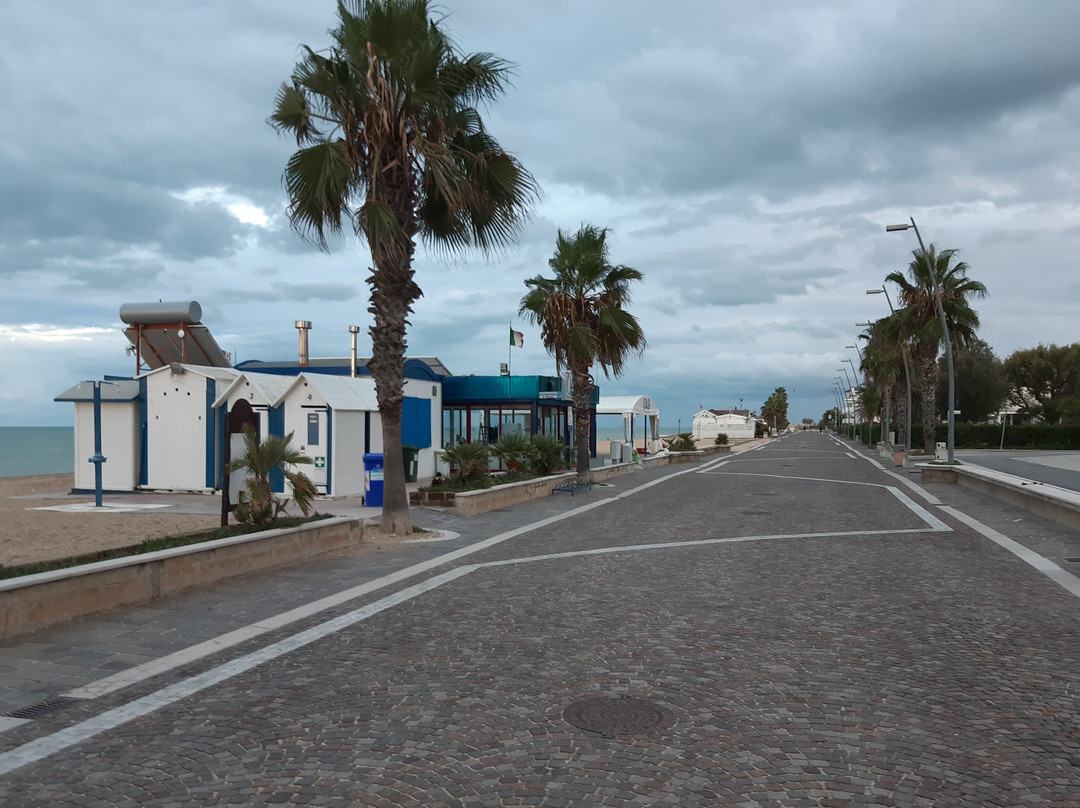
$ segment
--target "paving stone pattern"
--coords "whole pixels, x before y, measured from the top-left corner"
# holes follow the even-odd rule
[[[896,479],[827,437],[809,432],[701,469],[643,473],[587,495],[591,502],[626,495],[454,562],[471,566],[464,575],[353,625],[143,717],[0,777],[0,804],[16,806],[200,806],[204,805],[439,806],[1056,806],[1080,806],[1080,666],[1080,602],[984,537],[936,512],[953,530],[936,531],[885,486],[904,488]],[[619,734],[584,731],[563,719],[564,709],[584,699],[626,696],[671,718],[652,731]],[[78,704],[0,735],[3,750],[50,733],[218,664],[225,656],[97,700]],[[587,500],[577,497],[513,511],[519,518],[576,509]],[[513,520],[505,513],[487,523],[487,531]]]

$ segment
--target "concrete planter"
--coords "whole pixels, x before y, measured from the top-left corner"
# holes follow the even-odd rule
[[[706,452],[701,450],[690,452],[674,452],[667,455],[669,464],[676,464],[699,462],[705,456]]]
[[[410,506],[448,508],[461,515],[470,516],[525,502],[539,497],[551,495],[552,489],[575,477],[576,472],[564,472],[559,474],[519,482],[500,485],[486,489],[464,492],[430,491],[414,491],[410,493]]]
[[[73,567],[0,581],[0,639],[32,631],[77,617],[121,606],[145,602],[189,588],[309,559],[323,553],[358,544],[362,541],[363,527],[360,520],[338,517],[306,524],[299,527],[266,531]]]
[[[927,464],[920,467],[920,478],[922,482],[932,483],[936,482],[941,483],[956,483],[958,480],[958,475],[955,467],[941,466],[936,466]]]
[[[701,451],[707,456],[717,454],[730,453],[732,448],[730,444],[718,445],[714,444],[702,448]]]

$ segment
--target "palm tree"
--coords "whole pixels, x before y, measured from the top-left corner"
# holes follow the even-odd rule
[[[331,47],[319,53],[306,46],[289,82],[279,88],[270,122],[279,132],[294,136],[300,148],[287,162],[283,179],[290,197],[289,217],[296,231],[325,250],[328,235],[340,235],[346,221],[369,246],[374,266],[369,277],[372,351],[369,367],[375,382],[382,424],[385,478],[382,530],[400,535],[411,533],[401,448],[401,418],[406,330],[413,303],[422,295],[411,266],[417,237],[452,252],[475,246],[485,252],[510,242],[539,191],[533,178],[486,130],[476,106],[501,95],[511,66],[490,54],[462,54],[429,14],[426,0],[339,0],[337,26],[330,31]]]
[[[228,464],[227,471],[231,474],[240,470],[246,473],[235,514],[239,521],[258,525],[276,522],[286,508],[287,498],[277,498],[272,491],[271,475],[279,472],[289,484],[293,500],[306,517],[313,512],[313,501],[318,492],[315,485],[304,473],[294,470],[295,465],[312,464],[313,460],[292,448],[293,432],[285,436],[270,435],[261,441],[252,425],[244,425],[243,432],[245,451],[241,457]]]
[[[899,331],[901,323],[897,315],[893,314],[870,323],[859,338],[866,341],[866,348],[862,353],[860,366],[864,373],[870,387],[876,391],[875,399],[879,402],[889,401],[895,404],[897,431],[901,444],[906,446],[907,406],[905,376],[905,353],[907,346]]]
[[[518,313],[541,327],[541,341],[555,359],[558,367],[566,366],[572,376],[576,462],[579,478],[589,478],[590,397],[593,385],[590,368],[595,362],[599,364],[607,378],[620,376],[626,359],[632,354],[641,355],[647,343],[637,319],[623,308],[631,301],[630,284],[644,277],[638,270],[622,265],[613,266],[608,262],[607,230],[583,224],[576,234],[568,236],[559,229],[555,253],[548,263],[555,273],[555,278],[539,276],[524,281],[529,290],[522,299]]]
[[[967,277],[968,265],[964,262],[952,263],[957,250],[949,249],[937,253],[933,244],[924,252],[916,249],[906,275],[898,270],[885,277],[900,287],[899,302],[905,307],[897,313],[901,322],[902,335],[910,341],[912,358],[919,372],[923,428],[923,448],[926,453],[934,452],[936,416],[935,398],[937,382],[937,357],[944,335],[938,311],[934,280],[936,276],[948,330],[953,346],[962,348],[974,339],[979,323],[978,315],[970,306],[968,298],[984,298],[987,293],[985,285]]]

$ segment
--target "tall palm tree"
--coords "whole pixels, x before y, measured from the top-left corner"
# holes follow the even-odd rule
[[[553,278],[538,276],[524,281],[529,290],[522,299],[518,313],[541,327],[541,341],[555,359],[558,367],[566,366],[572,375],[576,463],[579,477],[589,477],[590,397],[593,385],[589,370],[597,362],[607,378],[620,376],[625,362],[631,355],[643,353],[646,341],[638,320],[623,308],[631,301],[630,283],[644,277],[638,270],[622,265],[612,266],[608,261],[607,230],[584,223],[575,235],[568,236],[559,229],[555,253],[548,263],[555,273]]]
[[[957,250],[947,249],[938,253],[932,243],[924,254],[921,249],[915,250],[906,275],[898,270],[885,277],[900,287],[899,302],[905,307],[899,311],[902,333],[911,341],[911,356],[919,371],[923,429],[923,448],[926,453],[934,452],[936,416],[935,398],[937,382],[937,355],[944,336],[937,306],[934,281],[936,277],[949,334],[954,347],[965,347],[975,336],[980,320],[968,302],[969,298],[984,298],[987,293],[985,285],[968,277],[968,266],[964,261],[952,263]]]
[[[859,338],[866,341],[866,347],[862,354],[861,365],[870,386],[876,390],[876,399],[880,402],[887,400],[895,405],[897,432],[901,444],[906,446],[907,406],[905,376],[905,353],[907,345],[900,333],[900,319],[894,314],[870,323]]]
[[[407,319],[422,291],[415,281],[412,263],[417,237],[452,252],[473,246],[485,251],[509,243],[539,191],[534,179],[486,130],[476,107],[501,95],[511,66],[488,53],[462,54],[434,20],[430,19],[426,0],[339,0],[337,26],[330,31],[331,46],[319,53],[306,46],[289,82],[280,87],[270,123],[280,132],[294,136],[300,149],[287,162],[283,180],[290,197],[289,215],[295,230],[325,250],[328,236],[340,234],[346,221],[369,245],[374,266],[369,277],[372,351],[369,367],[375,382],[382,424],[385,478],[382,530],[401,535],[411,532],[401,447],[401,418]]]

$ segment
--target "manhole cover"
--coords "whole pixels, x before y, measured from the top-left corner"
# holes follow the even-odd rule
[[[647,734],[669,728],[676,723],[676,717],[670,712],[646,700],[627,696],[614,697],[595,697],[574,702],[565,708],[562,715],[563,719],[577,728],[598,733],[606,737]]]

